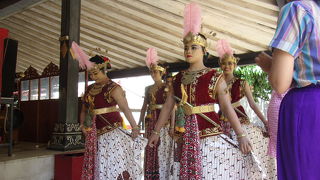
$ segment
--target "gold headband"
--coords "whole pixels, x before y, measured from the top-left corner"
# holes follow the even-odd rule
[[[184,37],[183,42],[185,45],[189,43],[190,43],[202,46],[202,47],[206,47],[207,46],[207,42],[206,39],[199,34],[194,35],[192,32],[190,32]]]
[[[222,64],[222,62],[231,62],[235,64],[237,64],[239,60],[239,59],[235,57],[232,55],[227,55],[223,56],[223,57],[219,59],[219,63]]]
[[[150,66],[150,70],[154,71],[159,70],[157,71],[164,72],[165,74],[166,69],[158,65],[151,64],[153,65]]]

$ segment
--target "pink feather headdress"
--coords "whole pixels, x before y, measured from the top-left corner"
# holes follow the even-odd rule
[[[94,65],[94,63],[89,61],[90,57],[82,50],[76,42],[72,42],[72,44],[70,50],[71,54],[74,60],[75,58],[79,63],[79,67],[82,69],[87,69],[87,70],[91,69]]]
[[[147,50],[146,61],[146,63],[147,67],[151,70],[156,70],[163,71],[166,69],[162,68],[164,67],[158,66],[158,62],[159,58],[157,54],[157,50],[153,47],[152,47]]]
[[[197,44],[201,46],[206,47],[206,38],[199,35],[201,30],[201,9],[198,4],[194,3],[189,3],[191,4],[187,4],[184,10],[184,31],[183,35],[184,39],[183,40],[184,44],[190,43],[191,42],[195,44]]]
[[[201,10],[198,4],[194,3],[189,3],[191,4],[187,4],[184,10],[184,32],[183,36],[185,37],[189,32],[192,32],[193,35],[195,35],[199,33],[201,29]]]
[[[146,64],[148,67],[149,69],[152,64],[157,65],[159,59],[157,54],[157,50],[154,48],[152,47],[147,50],[146,60]]]
[[[233,51],[230,44],[229,44],[227,40],[222,39],[217,41],[216,50],[220,59],[219,61],[220,63],[224,60],[228,60],[234,62],[236,65],[238,61],[238,59],[233,56]]]

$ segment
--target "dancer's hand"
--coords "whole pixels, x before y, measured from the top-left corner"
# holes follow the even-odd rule
[[[265,130],[266,131],[262,130],[262,133],[264,137],[269,137],[269,132],[268,125],[265,121],[264,123]]]
[[[238,139],[240,151],[244,154],[247,154],[251,152],[252,148],[251,142],[249,140],[246,136],[245,136],[238,138]]]
[[[148,145],[151,147],[156,147],[157,143],[158,145],[159,137],[159,133],[152,133],[148,140]]]
[[[80,128],[85,137],[87,136],[88,129],[89,130],[91,130],[91,128],[86,128],[85,126],[81,125],[80,124]]]
[[[140,128],[138,126],[137,128],[133,128],[131,133],[131,137],[134,139],[137,138],[140,132]]]

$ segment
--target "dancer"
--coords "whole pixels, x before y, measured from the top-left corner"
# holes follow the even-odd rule
[[[175,104],[178,103],[177,112],[175,123],[175,130],[181,137],[181,144],[179,164],[181,164],[172,171],[178,171],[178,173],[173,172],[173,175],[178,175],[172,179],[246,179],[250,177],[250,172],[256,167],[250,155],[244,155],[251,151],[251,145],[242,128],[228,98],[225,81],[217,73],[214,69],[206,68],[202,62],[207,56],[206,46],[207,47],[206,37],[200,33],[201,20],[200,9],[197,4],[191,3],[186,6],[185,11],[185,30],[183,42],[184,42],[184,55],[186,60],[190,65],[186,71],[179,72],[174,78],[173,87],[173,92],[170,92],[162,109],[157,123],[149,140],[149,146],[153,147],[157,145],[161,129],[167,121]],[[237,135],[240,149],[236,148],[237,143],[223,134],[221,127],[221,122],[217,113],[214,109],[214,104],[218,102],[221,108],[228,118]]]
[[[254,101],[252,93],[249,85],[247,81],[234,76],[234,70],[236,69],[239,59],[233,56],[233,51],[229,43],[225,40],[218,40],[216,49],[219,56],[219,61],[220,67],[223,72],[224,79],[225,79],[231,99],[232,105],[241,123],[242,127],[246,132],[249,139],[252,143],[253,152],[261,163],[262,168],[265,173],[265,179],[276,179],[276,172],[275,168],[276,164],[274,159],[270,158],[267,154],[267,147],[268,138],[265,137],[265,129],[258,127],[252,123],[250,121],[243,106],[244,101],[248,101],[248,103],[252,109],[267,128],[267,121],[263,115]],[[223,121],[224,132],[228,135],[235,140],[236,136],[234,132],[230,127],[230,124],[227,118],[225,118],[222,113],[221,118]],[[257,176],[260,177],[260,172],[257,172]],[[251,178],[256,179],[255,176]]]
[[[146,63],[150,71],[151,76],[154,81],[154,84],[146,88],[145,96],[143,105],[141,109],[140,120],[139,124],[145,119],[145,136],[147,139],[151,135],[159,116],[160,112],[162,108],[170,88],[167,84],[162,81],[162,79],[166,74],[166,69],[158,64],[158,59],[157,52],[155,48],[148,48],[147,54]],[[155,180],[159,179],[168,180],[169,174],[170,162],[169,160],[170,156],[171,139],[169,135],[169,128],[170,124],[168,119],[165,126],[160,133],[160,142],[154,147],[147,146],[145,150],[145,158],[144,165],[145,171],[144,180]],[[145,117],[145,113],[147,110],[147,116]]]
[[[110,66],[109,58],[98,55],[90,58],[80,49],[77,44],[73,42],[71,50],[73,57],[78,60],[81,67],[87,69],[90,78],[96,82],[88,87],[83,97],[83,103],[80,118],[80,127],[86,137],[84,164],[82,174],[82,179],[87,180],[97,179],[101,180],[118,179],[140,179],[142,175],[142,167],[140,167],[141,155],[146,143],[139,135],[139,128],[134,120],[121,86],[109,79],[105,72],[106,67]],[[117,105],[124,114],[133,128],[131,135],[121,127],[123,121],[117,108]],[[86,115],[90,123],[85,124]]]

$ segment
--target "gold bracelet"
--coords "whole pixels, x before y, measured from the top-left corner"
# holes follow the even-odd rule
[[[245,137],[246,135],[247,134],[243,133],[238,135],[237,136],[238,139],[242,137]]]
[[[90,127],[84,127],[84,130],[87,132],[92,130],[92,128]]]
[[[160,133],[155,130],[152,130],[152,133],[158,135],[160,135]]]
[[[140,130],[140,126],[136,126],[138,127],[132,128],[132,130]]]

